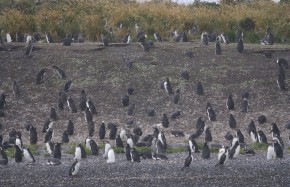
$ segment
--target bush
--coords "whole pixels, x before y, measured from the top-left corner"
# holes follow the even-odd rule
[[[255,29],[255,23],[252,18],[247,17],[244,19],[240,20],[239,25],[243,30],[250,31]]]

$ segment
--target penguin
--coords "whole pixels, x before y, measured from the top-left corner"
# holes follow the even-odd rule
[[[8,32],[6,35],[6,39],[7,43],[11,43],[12,41],[11,36]]]
[[[173,101],[174,104],[178,104],[178,103],[180,99],[180,89],[177,89],[174,96]]]
[[[66,78],[66,74],[65,74],[64,70],[63,70],[59,67],[55,65],[52,66],[52,67],[55,71],[56,69],[56,73],[57,72],[60,79],[65,79]]]
[[[179,118],[181,114],[181,112],[179,111],[175,111],[177,112],[173,112],[171,115],[171,119],[174,120]]]
[[[135,89],[132,87],[128,87],[127,90],[128,95],[134,95],[135,93]]]
[[[81,144],[77,145],[75,149],[75,153],[74,160],[80,161],[82,157],[82,153],[81,148],[79,145]]]
[[[68,122],[67,129],[66,129],[69,136],[73,135],[74,133],[74,124],[70,119]]]
[[[248,128],[247,131],[248,129],[248,134],[249,134],[253,143],[256,143],[258,140],[258,136],[256,131],[256,127],[254,122],[253,119],[249,125],[248,124]]]
[[[227,132],[225,136],[224,136],[226,140],[231,142],[234,138],[234,136],[229,132]]]
[[[61,150],[61,143],[57,143],[59,142],[55,143],[53,153],[53,158],[61,159],[62,155]]]
[[[157,32],[154,33],[154,38],[157,42],[161,42],[162,40],[162,39],[159,33]]]
[[[244,46],[242,38],[241,37],[238,41],[237,46],[237,50],[239,54],[242,54],[244,51]]]
[[[208,33],[207,32],[203,32],[201,35],[201,42],[204,44],[202,45],[208,46],[209,38]]]
[[[44,77],[47,71],[47,70],[48,69],[44,68],[42,69],[37,73],[36,78],[36,85],[44,83]]]
[[[50,112],[50,116],[49,117],[51,121],[56,121],[57,119],[57,114],[55,108],[51,107]]]
[[[18,162],[16,163],[21,162],[22,162],[22,152],[21,148],[17,145],[15,145],[15,155],[14,153],[15,162]]]
[[[156,139],[155,142],[155,149],[157,153],[165,153],[166,151],[165,145],[158,139]]]
[[[271,132],[270,130],[273,139],[276,137],[280,138],[280,131],[277,125],[275,124],[277,123],[272,123],[271,130]]]
[[[286,76],[285,75],[285,71],[283,66],[279,66],[278,72],[277,75],[279,78],[280,76],[282,80],[285,80]]]
[[[124,148],[123,142],[120,136],[121,135],[118,135],[115,140],[116,146],[117,147]]]
[[[17,132],[13,127],[10,132],[9,130],[9,144],[15,144],[16,136],[17,136]]]
[[[52,166],[60,165],[61,164],[61,160],[56,158],[48,158],[47,163],[49,165],[54,165]]]
[[[263,131],[261,130],[259,130],[258,132],[257,130],[258,138],[259,143],[262,143],[267,144],[267,138]]]
[[[248,104],[249,106],[248,99],[246,98],[244,98],[242,103],[241,106],[241,110],[243,113],[247,113],[249,109],[249,108]]]
[[[86,105],[88,109],[89,109],[92,114],[97,114],[97,112],[95,106],[91,100],[89,98],[86,102]]]
[[[281,75],[280,74],[277,78],[277,82],[278,88],[282,91],[286,91],[286,83],[284,79],[283,79]]]
[[[185,136],[183,132],[178,130],[172,130],[171,133],[173,136],[178,137],[184,137]]]
[[[51,128],[49,128],[45,135],[45,138],[44,143],[46,143],[50,141],[51,141],[52,138],[54,133],[53,134],[53,129]]]
[[[170,84],[169,78],[166,78],[166,81],[164,83],[164,88],[168,95],[169,93],[169,95],[173,94],[171,83]]]
[[[229,94],[226,104],[226,106],[228,110],[234,110],[234,101],[231,94],[230,96]]]
[[[47,31],[46,35],[46,39],[47,43],[53,43],[53,39],[49,31],[48,33]]]
[[[62,46],[71,46],[72,40],[69,36],[66,36],[66,38],[62,39]]]
[[[130,161],[135,162],[141,162],[140,157],[140,155],[137,150],[133,147],[131,150],[131,158],[132,160]]]
[[[21,132],[17,132],[15,141],[15,145],[18,145],[21,150],[23,146],[23,144],[21,136]]]
[[[260,116],[259,116],[257,121],[258,121],[259,124],[263,124],[266,123],[267,119],[266,120],[266,116],[262,115]]]
[[[127,143],[125,147],[125,153],[126,159],[127,161],[131,161],[132,160],[131,153],[131,146]]]
[[[229,122],[229,127],[233,129],[237,128],[236,127],[236,121],[233,115],[231,114],[230,113]]]
[[[161,123],[164,128],[168,128],[169,126],[169,121],[167,116],[165,112],[162,116]]]
[[[167,148],[167,143],[165,135],[163,131],[160,131],[158,135],[158,138],[163,145],[166,150]]]
[[[148,116],[150,117],[154,117],[156,114],[156,112],[154,108],[148,108],[147,113]]]
[[[95,128],[95,123],[93,121],[89,121],[87,125],[88,131],[88,133],[90,137],[94,136]]]
[[[88,136],[85,141],[85,145],[87,149],[91,150],[90,141],[91,139],[92,141],[92,137]]]
[[[208,144],[207,146],[207,142],[204,142],[202,150],[202,157],[203,159],[207,159],[210,158],[210,150]]]
[[[134,102],[133,104],[130,104],[128,108],[127,115],[132,116],[134,112],[135,106]]]
[[[91,154],[94,155],[98,155],[99,151],[99,148],[96,142],[95,141],[91,139],[89,142],[91,149]]]
[[[104,139],[105,137],[106,131],[104,122],[103,121],[99,129],[99,137],[100,139]]]
[[[243,39],[243,33],[241,29],[239,29],[236,34],[236,42],[238,42],[240,38]]]
[[[47,142],[45,143],[46,149],[49,155],[50,154],[51,155],[54,151],[54,146],[55,144],[51,142]]]
[[[189,139],[189,147],[192,153],[198,153],[199,151],[198,146],[196,142],[192,136],[190,136]]]
[[[207,111],[208,119],[211,121],[216,121],[216,116],[215,112],[212,107],[210,103],[207,103]]]
[[[74,176],[78,174],[80,166],[80,161],[76,160],[75,160],[71,166],[69,170],[69,176]]]
[[[53,128],[53,126],[54,122],[52,121],[51,121],[48,117],[44,123],[42,131],[42,133],[44,133],[48,132],[48,130]]]
[[[155,128],[154,126],[153,137],[157,139],[160,132],[158,128],[156,127]]]
[[[67,131],[66,129],[63,133],[62,138],[62,143],[68,143],[69,141],[69,136]]]
[[[37,134],[36,128],[35,128],[32,126],[30,126],[29,131],[30,143],[31,145],[36,144],[37,144],[38,139]]]
[[[12,84],[12,90],[15,96],[21,95],[20,94],[20,89],[15,79]]]
[[[181,41],[184,42],[188,42],[188,38],[186,32],[182,32],[181,37]]]
[[[3,93],[1,93],[0,98],[0,109],[4,109],[4,108],[6,105],[6,95]]]
[[[93,121],[93,116],[88,107],[87,109],[86,107],[85,112],[85,121],[88,122]]]
[[[184,164],[182,168],[181,169],[181,170],[185,170],[183,169],[188,168],[193,160],[193,158],[191,148],[188,147],[187,151],[188,149],[188,155],[184,162]]]
[[[201,118],[203,117],[200,117],[197,119],[196,128],[197,129],[203,132],[205,127],[205,123],[203,119]]]
[[[81,145],[83,144],[78,144],[79,149],[80,147],[81,153],[81,158],[86,158],[86,154],[87,156],[85,148]]]
[[[141,30],[137,32],[137,37],[136,35],[138,42],[142,42],[140,43],[145,42],[146,38],[147,37],[145,32],[143,28],[142,30]]]
[[[278,58],[276,62],[277,62],[278,66],[280,66],[286,69],[288,69],[288,61],[286,59],[282,58]]]
[[[121,127],[120,136],[120,137],[122,141],[126,141],[126,130],[122,128]]]
[[[132,135],[130,135],[128,139],[127,137],[127,144],[129,144],[132,149],[134,147],[134,143],[132,137]]]
[[[203,86],[201,82],[198,82],[196,87],[196,91],[197,95],[204,95],[204,91]]]
[[[110,147],[108,150],[108,154],[107,163],[115,163],[115,154],[114,150]]]
[[[210,131],[210,127],[207,127],[205,130],[205,142],[212,142],[212,136]]]
[[[109,134],[109,139],[114,140],[116,139],[117,132],[117,128],[115,124],[113,127],[112,125],[112,129],[111,127]]]
[[[67,96],[65,92],[61,91],[60,91],[58,95],[57,104],[58,108],[61,110],[65,109],[64,108],[64,104],[67,100]]]
[[[105,151],[103,155],[103,158],[106,159],[108,158],[108,154],[110,147],[111,149],[111,144],[110,146],[109,142],[106,142],[105,147]]]
[[[34,157],[32,153],[29,148],[23,148],[23,154],[25,159],[28,163],[32,163],[36,162]]]
[[[85,39],[81,33],[79,33],[77,38],[77,42],[80,43],[84,43]]]
[[[79,105],[80,111],[85,111],[86,107],[87,109],[86,102],[86,98],[82,98],[81,96],[80,100],[80,104]]]
[[[129,44],[131,39],[130,33],[128,33],[123,37],[122,42],[125,43]]]
[[[145,42],[141,42],[140,44],[144,52],[149,52],[150,50],[150,46],[148,42],[144,41]]]
[[[279,142],[280,141],[276,138],[273,138],[274,143],[273,144],[274,149],[276,156],[276,158],[283,158],[283,149]]]
[[[218,156],[218,164],[215,165],[224,165],[227,161],[229,157],[229,153],[227,148],[223,146],[219,151]]]
[[[121,99],[122,105],[126,107],[129,106],[129,96],[128,95],[124,95]]]
[[[215,55],[221,55],[222,53],[222,51],[219,39],[217,37],[215,45]]]
[[[3,147],[0,146],[0,153],[1,157],[0,161],[0,165],[7,165],[8,163],[8,158]]]
[[[142,136],[142,129],[139,127],[134,127],[133,132],[133,134],[139,136],[139,137]]]
[[[274,147],[274,145],[269,145],[267,151],[267,160],[275,159],[276,157],[276,153]]]
[[[188,71],[186,70],[184,70],[180,72],[180,75],[183,79],[188,80],[190,79],[190,76]]]
[[[77,113],[77,108],[74,101],[71,97],[70,95],[67,100],[67,103],[69,108],[72,113]]]
[[[237,158],[238,154],[239,156],[240,150],[239,138],[235,138],[237,137],[233,138],[232,142],[231,143],[231,147],[229,149],[229,158]]]
[[[64,86],[64,90],[65,92],[69,92],[71,90],[73,83],[73,81],[72,80],[68,80],[65,84]]]
[[[19,31],[17,31],[16,34],[16,39],[15,37],[16,41],[17,42],[24,42],[24,38],[23,34]]]
[[[101,37],[102,42],[103,46],[109,46],[109,41],[107,37],[102,34]]]
[[[193,58],[194,54],[193,56],[193,51],[191,50],[186,50],[184,53],[185,56],[189,58]]]

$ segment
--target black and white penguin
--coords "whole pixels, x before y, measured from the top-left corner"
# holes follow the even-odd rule
[[[166,149],[164,145],[159,139],[155,139],[155,149],[157,153],[165,153],[166,151]]]
[[[285,80],[286,76],[285,74],[285,70],[283,66],[281,66],[283,65],[279,66],[277,76],[281,78],[283,80]]]
[[[141,42],[140,44],[144,52],[149,52],[150,50],[150,46],[148,42],[144,41],[145,42]]]
[[[187,151],[188,149],[188,155],[184,162],[184,164],[182,168],[181,169],[181,170],[185,170],[183,169],[188,168],[193,160],[192,152],[190,147],[188,147]]]
[[[98,155],[99,151],[99,148],[97,144],[94,140],[91,139],[89,142],[91,150],[90,148],[90,150],[92,155]]]
[[[265,115],[261,115],[257,118],[259,119],[257,120],[259,124],[263,124],[266,123],[267,119]]]
[[[11,43],[12,41],[12,39],[10,33],[7,33],[6,36],[6,41],[7,43]]]
[[[129,96],[128,95],[124,95],[121,99],[122,105],[126,107],[129,106]]]
[[[242,54],[244,51],[244,47],[243,40],[240,38],[238,41],[237,45],[237,49],[238,53]]]
[[[198,146],[196,142],[192,136],[190,136],[189,139],[189,147],[192,153],[198,153],[199,151]]]
[[[219,39],[217,37],[215,45],[215,55],[221,55],[222,53],[222,51]]]
[[[61,150],[61,146],[62,144],[57,142],[56,144],[55,142],[53,153],[53,158],[61,159],[62,155]]]
[[[95,128],[95,123],[93,121],[89,121],[87,125],[88,133],[90,137],[94,136]]]
[[[212,121],[216,121],[216,116],[215,112],[212,107],[210,103],[207,103],[207,108],[206,106],[207,110],[207,115],[209,120]]]
[[[16,163],[21,162],[22,162],[22,152],[21,148],[17,145],[15,145],[15,155],[14,153],[15,162],[18,162]]]
[[[36,144],[37,144],[38,138],[37,133],[37,129],[32,126],[30,126],[29,131],[30,143],[31,145]]]
[[[86,107],[87,109],[86,102],[86,98],[81,97],[80,100],[80,102],[79,107],[81,111],[85,111]]]
[[[227,132],[225,136],[224,136],[227,141],[232,142],[232,141],[234,138],[234,136],[229,132]]]
[[[288,61],[286,59],[282,58],[278,58],[277,60],[277,64],[282,67],[286,69],[288,69]]]
[[[74,176],[78,174],[80,166],[80,161],[76,160],[75,160],[71,166],[69,170],[69,176]]]
[[[210,158],[210,150],[208,145],[207,142],[204,142],[202,150],[202,157],[203,159],[207,159]]]
[[[53,128],[53,126],[54,122],[52,121],[51,121],[48,117],[44,123],[42,131],[42,133],[46,133],[48,130]]]
[[[122,42],[125,43],[129,44],[131,40],[131,37],[129,32],[123,37]]]
[[[185,31],[183,33],[182,31],[181,37],[181,41],[184,42],[188,42],[188,37]]]
[[[62,40],[62,46],[71,46],[71,44],[73,41],[70,34],[67,34],[65,38],[63,39]]]
[[[177,89],[173,98],[173,102],[174,104],[178,104],[178,103],[180,99],[180,89]]]
[[[110,128],[109,137],[109,139],[114,140],[116,139],[117,133],[117,127],[118,126],[114,125]]]
[[[243,33],[241,29],[239,29],[236,33],[236,42],[240,41],[239,40],[239,39],[243,39]]]
[[[234,110],[234,101],[231,94],[228,96],[228,98],[226,104],[227,109],[230,110]]]
[[[168,128],[169,126],[169,120],[165,112],[162,116],[161,123],[164,128]]]
[[[273,142],[275,142],[273,144],[274,150],[276,154],[276,158],[283,158],[283,148],[279,142],[279,139],[275,138],[273,138]]]
[[[212,142],[212,136],[210,131],[210,127],[207,127],[205,130],[205,142]]]
[[[106,130],[104,122],[102,120],[102,123],[99,129],[99,137],[100,139],[104,139],[105,138]]]
[[[180,75],[183,79],[188,80],[190,79],[190,76],[188,71],[186,70],[184,70],[180,72]]]
[[[48,158],[47,163],[49,165],[54,165],[52,166],[60,165],[61,164],[61,160],[56,158]]]
[[[65,92],[69,92],[71,90],[73,83],[73,81],[72,80],[68,80],[65,84],[64,86],[64,90]]]
[[[140,157],[140,155],[137,150],[133,147],[131,150],[131,158],[132,160],[130,161],[135,162],[141,162]]]
[[[53,39],[49,31],[48,33],[47,31],[46,35],[46,39],[47,43],[53,43]]]
[[[49,117],[51,121],[56,121],[57,119],[57,114],[55,108],[51,107],[50,112],[50,113]]]
[[[20,94],[20,89],[15,79],[12,84],[12,90],[15,96],[21,95]]]
[[[108,154],[109,150],[111,147],[110,143],[107,141],[105,144],[105,151],[103,155],[103,158],[106,159],[108,158]]]
[[[286,85],[285,78],[284,80],[280,74],[277,78],[277,82],[278,88],[282,91],[286,91]]]
[[[247,113],[249,109],[249,105],[248,100],[247,98],[243,98],[243,102],[241,104],[241,111],[245,113]]]
[[[267,151],[267,160],[275,159],[277,157],[276,154],[274,147],[274,142],[273,145],[269,145]]]
[[[168,95],[169,93],[169,95],[173,94],[173,92],[171,84],[169,80],[169,78],[166,78],[165,82],[164,83],[164,88]]]
[[[248,130],[247,128],[248,133],[250,136],[253,143],[256,143],[258,141],[258,137],[256,129],[256,126],[253,120],[252,120],[248,126]]]
[[[164,132],[161,130],[158,135],[158,138],[163,145],[166,150],[167,148],[167,142]]]
[[[36,162],[34,157],[32,153],[29,148],[23,148],[23,154],[25,159],[28,163],[32,163]]]
[[[108,163],[115,163],[116,161],[115,157],[115,153],[112,147],[111,146],[108,150],[107,164]]]
[[[60,79],[65,79],[66,78],[66,74],[65,74],[64,70],[63,70],[59,67],[55,65],[52,66],[52,67],[55,71],[56,69],[56,73],[57,72]]]
[[[129,105],[127,113],[129,116],[132,116],[134,112],[135,106],[135,104],[133,103]]]
[[[201,35],[201,42],[206,46],[207,46],[209,41],[209,37],[207,32],[203,32]]]
[[[215,165],[224,165],[227,161],[229,157],[229,153],[227,148],[223,146],[219,151],[218,156],[218,164]]]
[[[267,138],[263,131],[262,130],[258,130],[257,132],[258,136],[258,140],[260,144],[261,143],[267,144]]]
[[[67,95],[64,91],[60,91],[58,95],[57,104],[58,108],[61,110],[65,109],[64,108],[64,105],[67,101]]]
[[[159,33],[157,32],[154,33],[154,38],[157,42],[161,42],[162,40],[162,39]]]
[[[70,119],[68,122],[67,129],[66,129],[69,136],[73,135],[74,133],[74,124]]]
[[[230,113],[229,120],[229,127],[233,129],[237,128],[236,127],[236,121],[233,115],[231,114]]]
[[[127,161],[131,161],[132,160],[131,153],[131,146],[127,143],[125,147],[125,153],[126,159]]]
[[[201,82],[198,82],[196,87],[196,91],[197,95],[203,95],[204,93],[204,91],[203,86]]]
[[[86,105],[88,109],[89,109],[92,114],[97,114],[96,108],[93,102],[89,99],[86,101]]]
[[[47,152],[49,153],[47,154],[51,154],[49,155],[53,154],[54,148],[55,143],[50,142],[46,142],[45,144]]]
[[[0,153],[1,157],[0,161],[0,165],[7,165],[8,163],[8,158],[3,147],[1,145],[0,147]]]
[[[280,138],[280,131],[276,123],[272,123],[271,130],[271,132],[270,130],[273,139],[276,137]]]
[[[21,132],[17,132],[15,141],[15,145],[18,145],[22,150],[23,144],[21,134]]]
[[[239,138],[235,137],[235,139],[234,137],[231,143],[231,145],[229,149],[229,158],[237,158],[237,157],[240,153],[240,147]]]
[[[50,141],[51,141],[52,137],[53,139],[53,133],[54,135],[53,130],[52,128],[49,128],[45,135],[45,138],[44,143],[46,143]]]
[[[48,69],[44,68],[42,69],[37,73],[36,78],[36,85],[44,83],[44,77],[47,71],[47,70]]]
[[[124,148],[124,145],[122,140],[120,136],[121,135],[117,135],[117,136],[115,140],[116,147]]]
[[[180,111],[176,111],[172,113],[170,118],[173,120],[180,118],[181,114],[181,112]]]
[[[67,103],[69,108],[72,113],[77,113],[77,109],[76,105],[74,101],[71,97],[70,95],[67,100]]]
[[[62,143],[68,143],[69,141],[69,136],[67,131],[66,129],[63,133],[62,138]]]
[[[85,114],[85,121],[88,122],[93,121],[93,116],[88,107],[87,109],[86,107],[85,111],[84,116]]]
[[[109,46],[109,41],[107,37],[102,34],[101,37],[101,41],[104,47],[105,46]]]
[[[138,127],[134,127],[133,132],[133,134],[139,136],[139,137],[142,136],[143,133],[141,128],[137,126]]]

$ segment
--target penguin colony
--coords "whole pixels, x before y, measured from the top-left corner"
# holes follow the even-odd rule
[[[123,128],[119,131],[117,125],[111,122],[106,124],[103,120],[96,131],[95,119],[98,114],[98,111],[94,104],[93,99],[89,98],[85,90],[80,91],[79,100],[73,98],[70,94],[74,88],[73,84],[74,80],[68,79],[59,92],[56,104],[57,108],[51,107],[48,117],[43,124],[42,135],[38,134],[36,128],[31,124],[26,124],[25,129],[29,135],[30,145],[42,144],[46,147],[46,151],[51,157],[47,159],[47,165],[60,165],[62,157],[62,144],[70,142],[76,133],[73,121],[69,120],[62,134],[61,142],[54,142],[54,124],[60,117],[58,113],[68,108],[72,114],[83,113],[83,121],[87,123],[87,138],[78,144],[75,148],[73,161],[68,169],[68,176],[76,176],[81,169],[81,163],[87,156],[87,149],[90,155],[102,156],[108,164],[113,164],[117,162],[114,149],[116,147],[124,150],[124,159],[131,162],[139,162],[143,159],[167,160],[166,151],[168,149],[167,138],[164,130],[170,127],[170,121],[182,117],[182,111],[176,111],[171,114],[163,113],[160,123],[154,127],[153,132],[148,134],[144,135],[142,129],[134,124],[134,121],[128,122],[128,126],[135,126],[132,130]],[[212,143],[214,138],[211,133],[211,129],[218,118],[215,112],[215,108],[208,102],[205,108],[205,115],[207,116],[208,122],[202,117],[198,118],[195,130],[195,132],[189,135],[187,149],[188,155],[181,166],[181,170],[188,168],[201,151],[202,159],[207,159],[211,157],[211,153],[209,145],[214,146]],[[281,135],[280,130],[276,124],[272,123],[270,132],[265,132],[257,129],[253,119],[249,124],[247,130],[248,135],[253,143],[259,143],[268,144],[267,155],[267,159],[283,158],[284,144]],[[235,130],[236,134],[226,133],[224,137],[228,144],[224,145],[218,145],[219,150],[217,156],[217,165],[224,165],[230,159],[234,159],[239,156],[241,148],[247,147],[241,130],[237,128],[237,123],[233,114],[229,114],[229,128]],[[14,146],[15,150],[14,158],[15,162],[23,162],[23,155],[26,162],[32,164],[37,162],[29,148],[24,147],[22,140],[22,132],[15,129],[11,129],[7,140],[0,134],[0,155],[1,153],[0,165],[5,165],[9,164],[5,149]],[[182,90],[173,86],[171,82],[170,77],[166,77],[160,84],[161,89],[164,89],[164,93],[171,102],[178,106],[182,100]],[[215,37],[204,31],[201,35],[201,42],[204,47],[208,46],[210,42],[215,41],[215,55],[222,55],[222,42],[228,45],[229,39],[225,33]],[[35,84],[40,86],[45,83],[46,77],[48,72],[54,72],[61,79],[66,80],[68,77],[63,69],[57,65],[53,65],[39,70],[35,78]],[[235,111],[239,110],[243,113],[249,113],[249,108],[250,94],[246,92],[241,95],[241,108],[237,109],[233,95],[229,94],[225,100],[227,111]],[[286,78],[286,72],[288,68],[288,61],[280,57],[277,61],[277,85],[279,90],[283,91],[287,91]],[[131,102],[130,97],[134,97],[136,93],[134,88],[129,87],[126,92],[120,99],[120,106],[127,109],[127,116],[134,116],[136,104]],[[25,55],[32,56],[36,39],[35,35],[22,37],[21,33],[17,31],[16,36],[17,42],[21,42],[26,41],[26,46]],[[146,40],[147,36],[144,30],[138,30],[136,39],[140,44],[144,52],[149,52],[154,46],[153,40]],[[188,42],[187,32],[182,32],[174,31],[171,36],[176,42]],[[237,53],[244,54],[243,34],[240,30],[237,35]],[[5,93],[1,93],[0,100],[0,117],[5,117],[6,107],[6,97]],[[261,44],[266,45],[273,45],[273,35],[268,28],[267,33]],[[21,95],[21,86],[14,80],[11,88],[15,96]],[[196,95],[203,96],[205,91],[202,82],[198,81],[196,84]],[[73,40],[77,40],[68,35],[62,41],[63,46],[70,46]],[[125,64],[129,72],[134,66],[134,61],[126,57]],[[101,42],[104,47],[110,46],[109,39],[106,35],[101,35]],[[175,137],[183,137],[186,135],[182,131],[176,130],[172,130],[171,135]],[[181,78],[188,81],[190,77],[189,71],[185,70],[180,72]],[[131,34],[129,31],[122,40],[123,43],[129,44],[131,41]],[[154,108],[148,108],[147,113],[150,118],[157,115]],[[259,124],[263,124],[267,121],[266,116],[260,115],[257,120]],[[152,151],[137,152],[137,147],[151,147]],[[46,36],[47,43],[50,44],[54,42],[51,34],[47,31]],[[200,151],[196,140],[200,137],[204,138],[203,145]],[[187,58],[194,58],[192,50],[188,50],[183,53]],[[161,35],[157,32],[153,34],[157,43],[162,41]],[[7,34],[6,42],[12,42],[11,36]],[[44,142],[37,141],[39,136],[44,136]],[[254,154],[253,150],[245,149],[245,153]],[[81,43],[84,40],[80,34],[77,41]],[[271,133],[272,140],[268,140],[266,134]],[[99,146],[102,142],[104,145],[104,149]],[[286,126],[290,130],[290,125]]]

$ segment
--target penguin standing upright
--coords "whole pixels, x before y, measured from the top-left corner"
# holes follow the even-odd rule
[[[125,148],[125,153],[126,159],[127,161],[131,161],[132,157],[131,156],[131,148],[129,144],[127,144]]]
[[[77,108],[74,101],[71,97],[70,95],[67,100],[67,103],[69,108],[72,113],[77,113]]]
[[[192,135],[189,137],[189,147],[192,153],[198,153],[199,152],[198,147],[198,146]]]
[[[62,155],[61,150],[61,143],[55,143],[54,148],[53,154],[53,158],[61,159]]]
[[[69,92],[71,90],[73,83],[73,81],[72,80],[68,80],[65,84],[64,89],[65,92]]]
[[[122,105],[126,107],[129,106],[129,96],[128,95],[124,95],[121,99]]]
[[[108,163],[115,163],[115,155],[114,150],[110,147],[108,150],[107,164]]]
[[[185,170],[183,169],[188,168],[193,160],[192,152],[190,147],[188,147],[187,151],[188,149],[188,155],[184,162],[184,166],[180,169],[183,170]]]
[[[90,108],[86,108],[85,111],[85,121],[88,122],[93,121],[93,116],[90,110],[88,109]]]
[[[274,143],[273,144],[274,149],[276,156],[276,158],[283,158],[283,149],[280,143],[279,144],[279,139],[275,138],[273,138]]]
[[[130,116],[132,116],[135,108],[135,104],[134,103],[132,104],[128,107],[128,112],[126,113]]]
[[[34,157],[32,153],[29,148],[23,148],[23,154],[25,159],[28,163],[32,163],[36,162]]]
[[[104,139],[105,137],[106,131],[104,122],[103,121],[99,129],[99,137],[100,139]]]
[[[49,31],[48,33],[47,31],[46,35],[46,39],[47,43],[53,43],[53,39]]]
[[[15,162],[18,162],[16,163],[21,162],[22,162],[22,152],[21,148],[17,145],[15,145],[15,155],[14,153]]]
[[[267,138],[263,131],[262,130],[258,130],[260,131],[257,131],[258,139],[259,143],[262,143],[267,144]]]
[[[227,148],[223,147],[219,150],[218,157],[218,164],[215,165],[224,165],[228,159],[229,157],[229,153]]]
[[[209,38],[208,33],[207,32],[203,32],[201,35],[201,39],[202,43],[206,46],[208,46]]]
[[[98,155],[99,151],[99,148],[96,142],[95,141],[91,139],[89,142],[91,149],[91,154],[94,155]]]
[[[241,129],[236,129],[236,135],[239,139],[240,144],[241,143],[245,143],[244,140],[244,136],[240,130]]]
[[[248,126],[248,130],[247,128],[248,132],[248,134],[249,134],[253,143],[256,143],[258,141],[258,137],[255,124],[253,120],[252,120]]]
[[[88,109],[89,109],[92,114],[97,114],[96,108],[93,102],[89,99],[86,101],[86,105]]]
[[[131,156],[132,160],[130,161],[135,162],[141,162],[140,158],[140,154],[138,152],[135,148],[132,148],[131,151]]]
[[[207,159],[210,158],[210,150],[208,145],[207,142],[204,142],[202,150],[202,157],[203,159]]]
[[[177,89],[175,94],[173,98],[173,102],[174,104],[178,104],[178,103],[180,99],[180,89]]]
[[[111,127],[109,134],[109,139],[113,140],[116,139],[117,132],[117,128],[115,124],[113,127],[112,125],[112,129]]]
[[[74,176],[78,174],[80,166],[80,161],[76,160],[75,160],[69,170],[69,176]]]
[[[51,107],[50,112],[50,116],[49,117],[51,121],[56,121],[57,119],[57,114],[55,108]]]
[[[207,103],[207,114],[210,121],[216,121],[216,116],[215,112],[212,107],[210,103]]]
[[[212,142],[212,136],[210,131],[210,127],[207,127],[205,130],[205,142]]]
[[[62,138],[62,143],[68,143],[69,141],[69,136],[67,131],[66,129],[63,133]]]
[[[166,77],[166,81],[164,83],[164,88],[168,95],[169,93],[169,95],[173,94],[173,92],[171,84],[168,77],[167,79]]]
[[[46,143],[50,141],[51,141],[52,137],[53,139],[53,133],[54,135],[53,131],[52,127],[51,129],[50,127],[45,135],[45,139],[44,143]]]
[[[169,126],[169,121],[167,116],[165,112],[162,116],[161,123],[164,128],[168,128]]]
[[[232,142],[231,143],[231,147],[229,149],[229,158],[235,158],[239,155],[240,151],[240,149],[239,138],[233,138]]]
[[[229,127],[233,129],[237,128],[236,127],[236,121],[233,115],[231,114],[230,113],[229,122]]]
[[[234,101],[231,94],[230,96],[229,94],[226,104],[228,110],[234,110]]]
[[[0,161],[0,165],[7,165],[8,163],[8,158],[3,147],[0,146],[0,153],[1,157]],[[0,143],[2,143],[1,141]]]
[[[69,136],[73,135],[74,133],[74,124],[70,119],[67,126],[67,132]]]
[[[242,112],[247,113],[249,109],[249,105],[248,100],[247,98],[243,98],[243,103],[242,101],[241,108]]]
[[[222,53],[222,51],[220,43],[219,38],[217,37],[215,45],[215,54],[217,55],[221,55]]]
[[[242,38],[241,37],[238,41],[237,45],[237,49],[238,53],[242,54],[244,51],[244,46]]]
[[[82,157],[82,153],[81,149],[79,145],[77,145],[75,149],[75,155],[74,160],[80,161]]]
[[[274,142],[273,145],[269,145],[267,151],[267,160],[275,159],[276,157],[276,153],[274,147]]]
[[[31,145],[36,144],[37,144],[38,139],[37,134],[36,128],[35,128],[32,126],[30,126],[29,131],[30,143]]]
[[[105,151],[103,155],[103,158],[107,159],[108,158],[108,154],[109,150],[111,147],[111,146],[108,141],[105,145]]]
[[[95,123],[93,121],[89,121],[87,125],[88,131],[90,137],[94,136],[95,128]]]
[[[116,147],[124,148],[123,142],[120,136],[121,135],[117,135],[116,140],[115,138]]]
[[[277,125],[275,124],[277,123],[272,123],[271,130],[271,132],[270,130],[273,139],[276,137],[280,138],[280,131]]]

